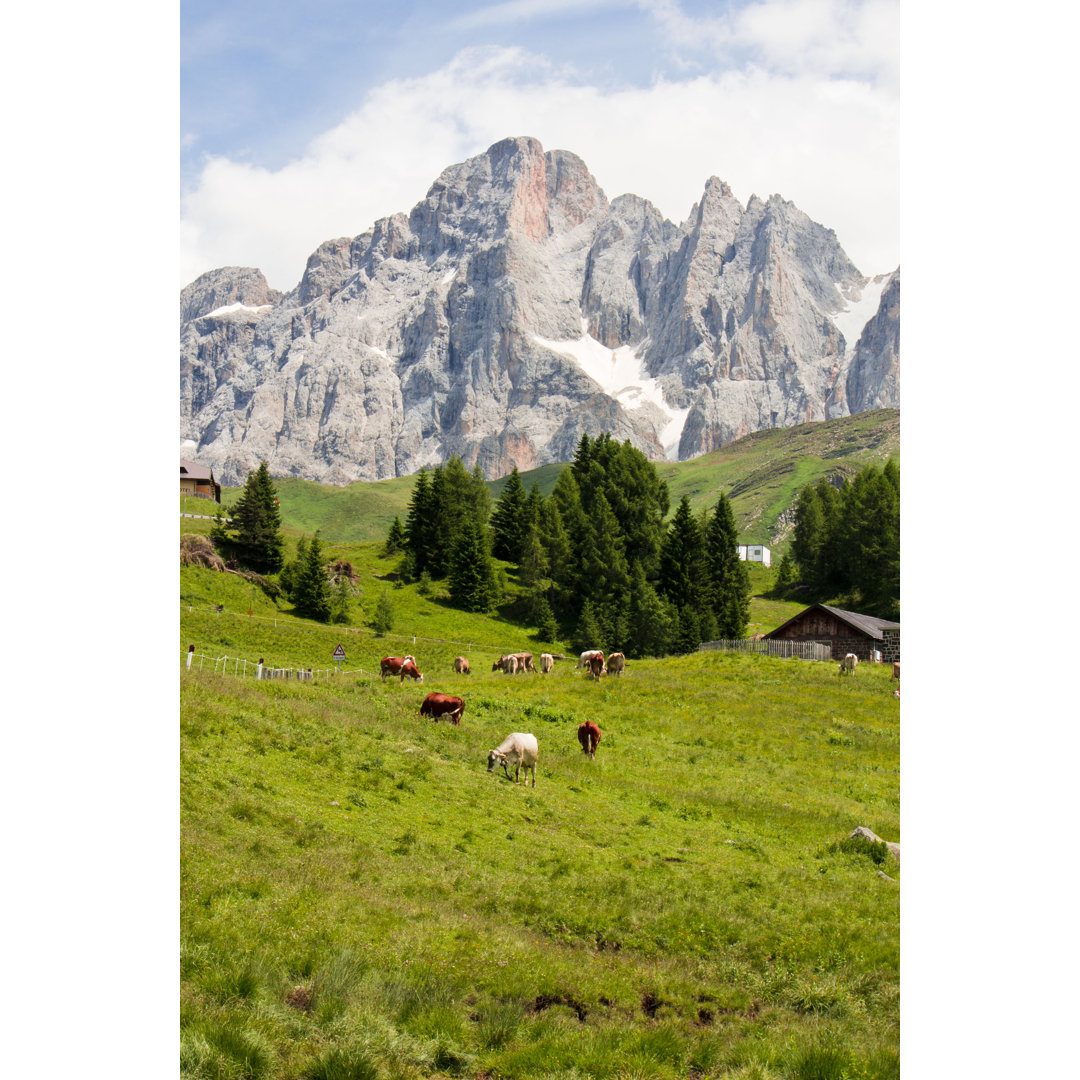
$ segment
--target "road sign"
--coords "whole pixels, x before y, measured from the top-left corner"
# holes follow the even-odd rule
[[[335,649],[333,655],[333,659],[338,660],[345,659],[345,652],[343,646],[340,644],[338,644]]]

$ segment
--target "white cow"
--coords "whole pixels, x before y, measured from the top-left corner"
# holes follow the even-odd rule
[[[541,673],[547,674],[553,670],[554,660],[552,654],[542,653],[540,658],[541,660]]]
[[[532,786],[536,786],[536,764],[538,756],[538,745],[535,735],[524,733],[512,733],[495,749],[488,752],[488,770],[489,774],[498,765],[502,766],[507,779],[511,779],[507,766],[513,765],[515,783],[520,783],[519,770],[524,767],[527,785],[529,769],[532,769]]]
[[[859,661],[857,655],[853,653],[847,653],[844,657],[840,664],[838,674],[842,674],[847,673],[853,675],[857,666]]]
[[[606,665],[608,674],[617,676],[622,674],[625,668],[625,655],[619,652],[609,654]]]
[[[601,650],[588,650],[580,654],[580,658],[574,670],[584,668],[589,666],[589,662],[593,657],[598,656],[602,658],[603,654]]]

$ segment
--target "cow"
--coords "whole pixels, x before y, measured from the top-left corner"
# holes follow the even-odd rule
[[[581,724],[578,729],[578,738],[583,750],[592,761],[595,757],[595,751],[601,739],[601,733],[597,724],[590,720]]]
[[[395,676],[400,675],[402,684],[406,676],[422,684],[423,676],[418,671],[415,660],[412,655],[402,657],[385,657],[380,661],[381,679],[385,681],[386,675]]]
[[[460,697],[453,696],[432,692],[426,696],[419,710],[419,716],[429,716],[437,722],[441,717],[446,716],[456,725],[460,724],[465,705],[464,700]]]
[[[533,661],[533,654],[530,652],[521,652],[523,653],[513,654],[517,661],[518,665],[517,670],[523,672],[530,672],[535,673],[536,670]]]
[[[510,776],[508,766],[513,765],[515,783],[520,783],[519,770],[524,767],[527,785],[529,770],[532,769],[532,786],[536,787],[536,764],[538,756],[538,745],[534,735],[523,733],[512,733],[495,749],[488,752],[488,773],[492,772],[497,765],[501,765],[508,780]]]
[[[596,656],[604,657],[601,650],[588,650],[581,653],[579,660],[575,667],[575,670],[587,667],[591,659]]]
[[[541,653],[541,673],[547,674],[553,670],[554,664],[554,659],[551,653]]]
[[[892,666],[892,676],[890,681],[894,681],[899,685],[900,677],[900,661],[895,661]]]
[[[455,658],[453,665],[454,671],[459,674],[470,674],[470,668],[468,660],[464,657],[459,656]]]
[[[858,664],[858,658],[856,654],[848,652],[840,663],[838,674],[842,675],[846,673],[853,675]]]
[[[608,656],[606,665],[608,674],[617,676],[621,675],[625,668],[625,656],[620,652],[612,653]]]
[[[519,662],[516,654],[509,654],[501,657],[493,663],[492,672],[501,670],[505,674],[513,674],[517,672]]]
[[[605,669],[603,654],[598,654],[591,657],[588,662],[588,666],[591,678],[596,679],[600,679]]]

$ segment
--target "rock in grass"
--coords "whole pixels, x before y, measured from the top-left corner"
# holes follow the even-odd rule
[[[890,855],[894,857],[899,864],[900,858],[900,844],[896,842],[885,842],[870,829],[863,826],[859,826],[851,833],[849,838],[863,837],[873,843],[885,843]]]

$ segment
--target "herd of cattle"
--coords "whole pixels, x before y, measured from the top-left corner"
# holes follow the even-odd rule
[[[527,785],[532,772],[532,787],[536,784],[535,769],[538,756],[537,740],[533,734],[513,733],[488,754],[488,773],[501,765],[508,780],[513,767],[515,783],[520,783],[520,772],[523,768]],[[453,724],[460,725],[465,706],[464,698],[457,696],[433,692],[426,695],[418,714],[437,721],[446,716]],[[588,650],[579,657],[575,669],[585,669],[591,679],[599,679],[604,674],[621,675],[625,668],[625,655],[617,652],[610,654],[606,661],[601,650]],[[380,678],[400,677],[402,684],[407,677],[422,684],[423,678],[412,655],[401,657],[384,657],[380,662]],[[492,670],[510,674],[521,672],[536,672],[532,652],[503,655],[493,663]],[[602,735],[597,724],[590,720],[579,725],[578,738],[584,753],[593,761]],[[543,652],[540,656],[542,673],[547,674],[553,670],[555,659],[566,658]],[[453,663],[453,670],[459,674],[471,674],[468,658],[458,656]]]
[[[501,765],[508,780],[513,767],[515,783],[520,783],[520,771],[524,769],[527,784],[530,770],[534,788],[538,748],[535,736],[527,733],[513,733],[488,754],[488,773]],[[459,726],[466,706],[464,699],[458,696],[432,692],[425,697],[418,714],[437,721],[444,717]],[[601,650],[587,650],[580,655],[574,670],[585,669],[590,679],[599,679],[604,674],[619,676],[625,669],[625,655],[618,652],[610,654],[606,660]],[[383,657],[380,663],[381,680],[399,675],[402,684],[407,677],[422,684],[423,678],[412,655],[401,657]],[[531,652],[501,655],[493,664],[492,670],[510,674],[536,671]],[[578,727],[578,737],[583,752],[593,761],[601,736],[600,729],[594,721],[586,721]],[[858,662],[857,654],[847,653],[839,664],[839,675],[854,675]],[[560,655],[544,653],[540,657],[542,673],[547,674],[553,670],[555,659],[566,659]],[[458,656],[453,663],[453,670],[459,674],[471,674],[468,658]],[[900,663],[894,662],[891,677],[898,684],[894,694],[899,697]]]

